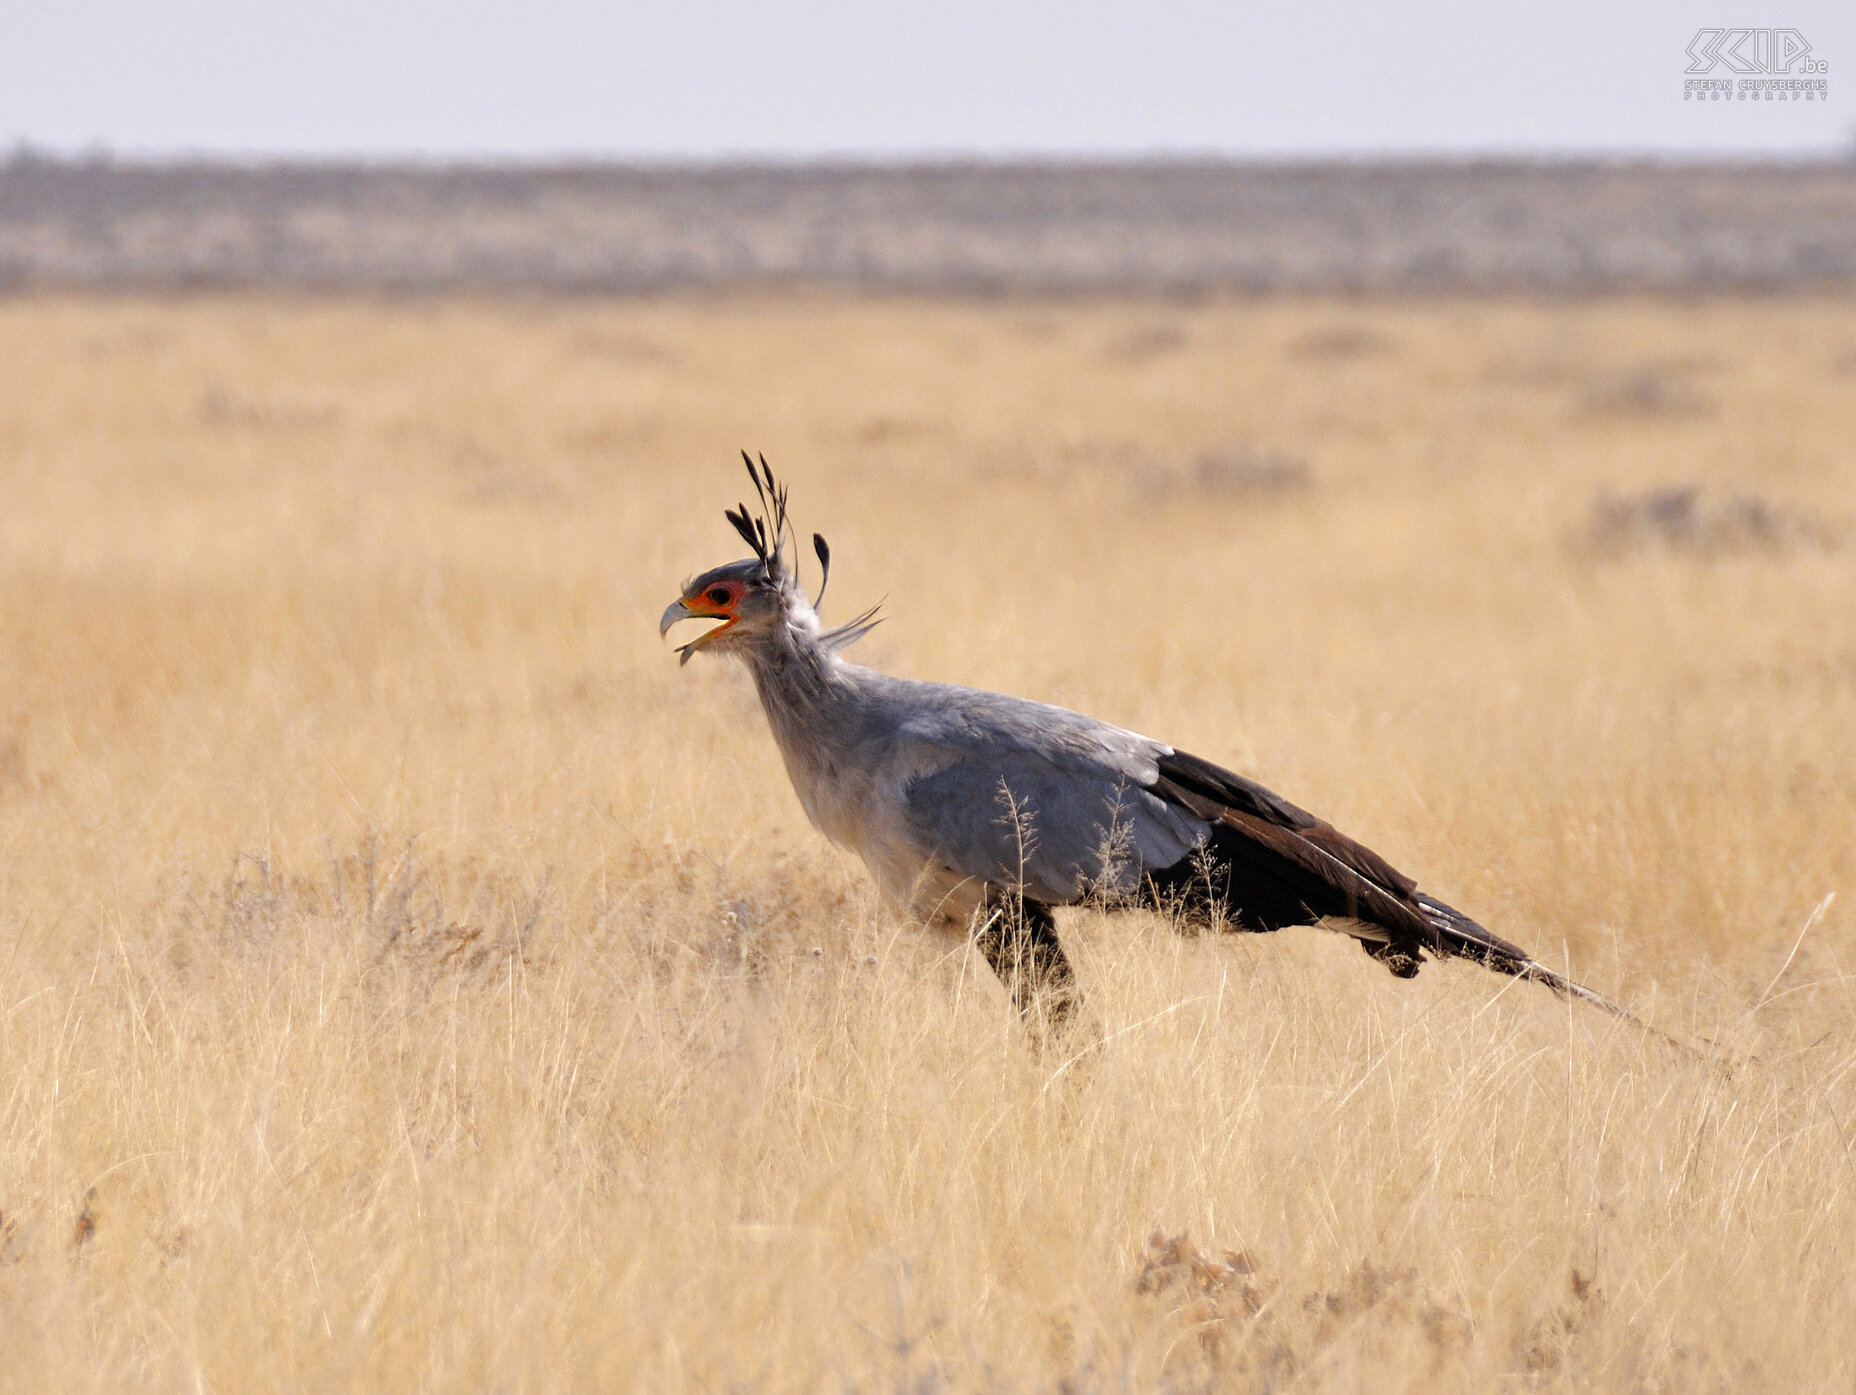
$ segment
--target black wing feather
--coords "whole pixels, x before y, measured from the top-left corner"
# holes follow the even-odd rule
[[[1417,889],[1417,883],[1370,849],[1258,783],[1188,753],[1176,751],[1161,758],[1151,792],[1213,825],[1208,847],[1219,892],[1231,918],[1250,930],[1270,930],[1335,917],[1355,922],[1351,932],[1367,951],[1403,978],[1416,974],[1421,954],[1471,959],[1499,972],[1540,981],[1565,996],[1577,997],[1629,1018],[1631,1014],[1608,999],[1543,966],[1520,947],[1497,936],[1466,915]],[[1204,885],[1205,867],[1180,865],[1153,877],[1158,888],[1185,890]]]

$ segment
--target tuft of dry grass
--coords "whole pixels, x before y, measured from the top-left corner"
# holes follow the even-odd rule
[[[1625,496],[1600,493],[1592,502],[1590,517],[1576,543],[1602,554],[1618,554],[1646,547],[1684,549],[1703,557],[1756,550],[1776,553],[1801,548],[1835,548],[1842,544],[1842,530],[1827,520],[1787,505],[1773,503],[1755,494],[1738,493],[1723,499],[1705,499],[1694,486],[1673,486]]]
[[[1856,1222],[1856,996],[1842,964],[1856,933],[1856,550],[1565,547],[1597,497],[1635,498],[1675,480],[1846,519],[1856,410],[1841,369],[1850,307],[1836,302],[952,302],[787,298],[610,301],[10,299],[0,315],[0,1340],[0,1389],[1846,1390]],[[891,598],[867,660],[1078,706],[1253,773],[1367,841],[1449,900],[1681,1035],[1717,1040],[1741,1065],[1688,1061],[1613,1021],[1459,964],[1397,983],[1336,935],[1181,936],[1156,916],[1064,915],[1088,1000],[1073,1038],[1035,1050],[972,952],[902,923],[803,821],[742,676],[715,662],[678,670],[652,623],[685,575],[728,558],[739,446],[765,450],[835,554],[834,607]],[[1257,441],[1319,477],[1288,506],[1246,488],[1132,497],[1129,462],[1211,459]],[[1646,363],[1698,363],[1710,411],[1590,410],[1589,386]]]

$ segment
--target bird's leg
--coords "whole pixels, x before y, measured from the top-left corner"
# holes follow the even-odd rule
[[[1052,908],[1011,891],[991,891],[981,909],[982,918],[974,942],[1011,995],[1022,1018],[1031,1021],[1034,1011],[1040,1011],[1051,1027],[1060,1027],[1071,1014],[1078,996],[1074,972],[1058,938]]]

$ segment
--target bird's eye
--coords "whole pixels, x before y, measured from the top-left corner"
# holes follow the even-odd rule
[[[732,597],[730,591],[724,587],[718,586],[709,589],[706,594],[708,599],[715,605],[727,605]]]

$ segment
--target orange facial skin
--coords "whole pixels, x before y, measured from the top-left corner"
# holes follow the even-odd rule
[[[682,599],[684,606],[696,615],[733,616],[734,607],[739,603],[744,589],[739,582],[719,582],[697,591],[684,595]]]
[[[739,622],[737,608],[747,589],[741,582],[734,580],[716,580],[702,586],[693,586],[666,611],[660,626],[660,633],[667,632],[672,625],[684,619],[719,619],[725,621],[679,649],[680,661],[685,664],[696,651]]]
[[[696,618],[722,618],[726,623],[704,634],[696,642],[697,646],[706,643],[739,621],[735,610],[745,590],[739,583],[727,582],[714,584],[681,598],[685,607]]]

